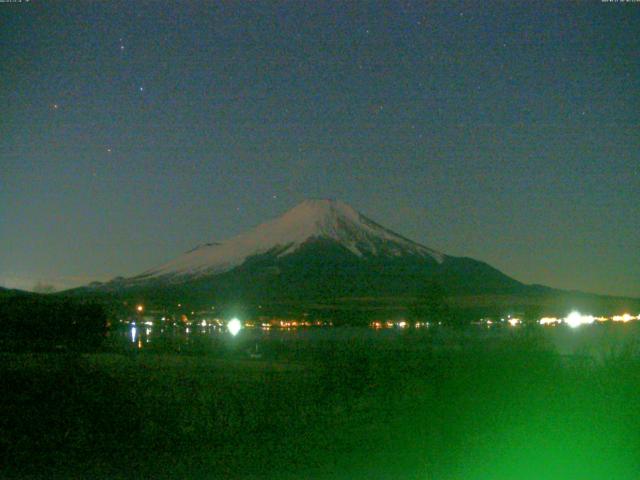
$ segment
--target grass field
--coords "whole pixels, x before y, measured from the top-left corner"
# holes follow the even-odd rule
[[[176,354],[172,353],[0,354],[0,372],[2,380],[0,439],[3,478],[131,478],[506,479],[633,479],[640,470],[640,360],[629,350],[620,350],[596,362],[584,357],[560,355],[545,337],[534,333],[512,335],[493,341],[452,343],[449,348],[434,348],[426,334],[401,336],[391,342],[377,343],[355,339],[339,342],[318,342],[312,347],[288,351],[285,343],[276,354],[259,361],[237,355]]]

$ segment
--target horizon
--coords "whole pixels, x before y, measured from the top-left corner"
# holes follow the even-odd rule
[[[33,278],[14,279],[14,285],[1,284],[2,280],[0,277],[0,287],[30,291],[38,293],[52,293],[89,285],[94,282],[105,283],[120,277],[128,278],[152,271],[154,267],[150,267],[142,271],[130,276],[118,275],[107,278],[103,277],[93,277],[89,278],[81,277],[49,279],[38,279],[32,284]],[[217,242],[221,245],[232,241],[237,237],[250,232],[263,225],[278,219],[302,205],[312,202],[326,202],[330,204],[338,203],[355,210],[358,214],[363,215],[359,210],[338,198],[311,197],[304,200],[289,208],[276,217],[265,220],[243,232],[230,238],[209,240],[178,254],[167,261],[172,261],[210,242]],[[585,293],[599,295],[625,297],[634,299],[639,297],[620,295],[614,295],[598,292],[591,292],[573,289],[557,289],[572,293]],[[426,248],[431,248],[418,241],[407,238],[408,240]],[[548,287],[548,285],[529,283],[525,285],[534,286],[538,285]],[[402,232],[392,232],[398,235],[402,236]],[[444,252],[435,252],[450,256],[452,256]],[[376,220],[365,215],[369,220]],[[382,227],[386,229],[384,225],[378,224]],[[515,280],[521,281],[517,277]],[[483,259],[474,259],[481,261]]]

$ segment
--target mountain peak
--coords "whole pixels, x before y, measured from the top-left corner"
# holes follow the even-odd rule
[[[283,214],[282,219],[295,222],[316,221],[320,221],[340,217],[349,218],[355,220],[360,219],[360,214],[352,207],[346,203],[335,199],[307,199],[300,203]]]
[[[145,278],[163,276],[198,276],[222,273],[242,264],[247,258],[276,251],[279,258],[297,251],[303,245],[316,240],[329,240],[337,243],[358,257],[383,256],[388,257],[409,256],[429,257],[438,262],[443,262],[444,255],[405,238],[383,227],[361,214],[351,206],[339,200],[331,199],[308,199],[292,208],[276,219],[266,222],[247,232],[218,244],[205,245],[194,249],[166,264],[146,272],[137,278]]]
[[[289,210],[289,212],[299,210],[297,209],[325,213],[330,211],[349,212],[353,212],[357,213],[355,209],[346,203],[340,200],[331,198],[310,198],[303,201]]]
[[[293,228],[298,229],[297,238],[301,234],[307,238],[313,236],[319,236],[330,233],[329,230],[333,230],[339,228],[338,224],[344,221],[359,222],[362,216],[351,206],[341,201],[332,199],[309,199],[302,202],[286,212],[280,217],[271,222],[260,225],[258,228],[277,222],[278,226],[288,229]]]

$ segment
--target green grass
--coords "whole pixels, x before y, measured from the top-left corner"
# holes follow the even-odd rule
[[[640,472],[640,360],[629,351],[621,351],[597,363],[556,355],[542,337],[523,335],[490,342],[467,339],[461,348],[430,348],[426,334],[401,337],[393,342],[372,345],[366,341],[322,342],[307,350],[280,348],[275,360],[253,361],[234,356],[162,354],[5,354],[0,357],[0,372],[5,392],[0,396],[2,475],[7,478],[157,478],[484,479],[632,479]]]

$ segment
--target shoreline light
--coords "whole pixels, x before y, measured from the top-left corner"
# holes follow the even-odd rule
[[[625,323],[638,318],[633,316],[628,313],[624,313],[623,315],[616,315],[611,318],[612,321],[619,322],[623,322]]]
[[[544,326],[549,325],[553,325],[558,324],[562,322],[562,320],[555,317],[543,317],[539,320],[539,324]]]

